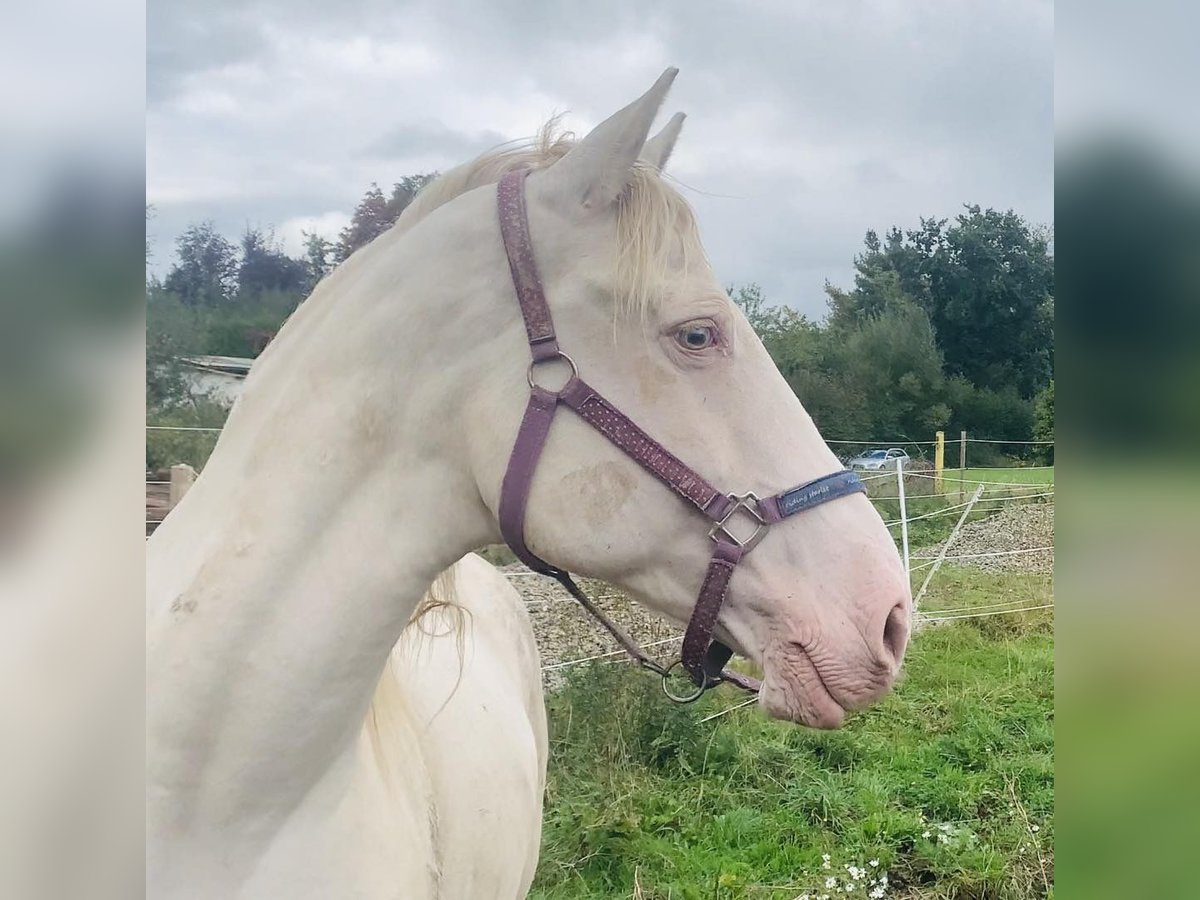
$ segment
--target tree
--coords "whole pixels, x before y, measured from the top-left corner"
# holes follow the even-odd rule
[[[238,271],[238,291],[244,298],[258,296],[268,291],[303,294],[308,286],[308,270],[305,262],[287,256],[272,232],[248,228],[243,236],[241,244],[241,261]]]
[[[376,183],[372,184],[352,213],[351,222],[340,232],[338,246],[338,262],[344,261],[356,250],[370,242],[392,224],[388,219],[387,202],[381,190]]]
[[[739,307],[756,334],[765,342],[774,337],[784,334],[797,327],[809,324],[804,316],[789,307],[768,304],[759,285],[754,282],[740,287],[729,286],[727,292],[735,305]]]
[[[860,257],[855,264],[865,266],[856,276],[856,288],[851,292],[845,292],[826,282],[825,288],[830,309],[826,324],[833,331],[848,332],[899,306],[914,305],[915,299],[903,289],[900,275],[896,270],[879,266],[880,256],[871,258]]]
[[[217,232],[211,221],[191,225],[176,241],[177,260],[170,270],[164,282],[164,288],[177,296],[185,303],[192,305],[224,303],[234,295],[238,276],[238,256],[236,247]]]
[[[850,437],[919,438],[947,425],[952,413],[943,400],[944,384],[941,355],[927,314],[917,304],[896,302],[847,333],[840,335],[827,366],[841,376],[852,394],[861,399],[867,434]]]
[[[308,275],[308,290],[310,290],[331,271],[334,265],[333,256],[336,248],[334,244],[315,232],[302,232],[305,251],[305,263]]]
[[[953,412],[949,424],[950,432],[965,430],[974,436],[982,439],[1019,441],[1031,438],[1033,426],[1033,402],[1027,398],[1022,397],[1013,384],[998,388],[980,387],[957,375],[946,379],[946,402]],[[977,457],[990,453],[987,445],[981,445],[971,452]],[[1009,451],[1015,448],[1004,448]]]
[[[1053,442],[1055,438],[1054,378],[1035,398],[1033,412],[1034,417],[1033,436],[1034,441],[1046,441]],[[1038,454],[1049,463],[1053,463],[1054,453],[1054,444],[1050,443],[1043,446]]]
[[[919,228],[907,231],[892,227],[882,242],[874,231],[867,232],[864,252],[855,258],[855,288],[849,292],[826,284],[830,304],[829,325],[834,328],[851,329],[900,302],[912,302],[924,309],[934,329],[948,375],[960,375],[979,387],[998,390],[1012,385],[1023,398],[1031,398],[1049,379],[1053,355],[1053,266],[1047,230],[1032,226],[1011,210],[1004,213],[969,205],[949,228],[945,219],[921,219]]]
[[[421,189],[437,177],[437,172],[404,177],[394,184],[390,197],[386,197],[376,183],[372,183],[353,213],[350,224],[340,232],[337,248],[337,262],[343,261],[359,248],[369,243],[393,225]]]
[[[168,334],[149,328],[146,337],[145,363],[146,383],[146,405],[148,410],[155,411],[173,408],[182,404],[190,398],[188,386],[179,358],[178,349]]]
[[[150,283],[147,290],[146,315],[146,400],[148,411],[158,412],[190,404],[192,398],[181,357],[192,353],[201,352],[203,324],[208,308],[186,304],[176,295],[167,292],[160,284]]]
[[[1053,362],[1052,297],[1054,288],[1053,265],[1045,239],[1013,212],[985,211],[970,205],[934,246],[928,260],[930,318],[938,334],[949,373],[962,375],[978,386],[996,389],[1012,385],[1022,397],[1030,398],[1048,383]]]

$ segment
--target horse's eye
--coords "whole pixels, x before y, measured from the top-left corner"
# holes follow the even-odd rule
[[[676,337],[677,342],[687,350],[702,350],[707,348],[715,342],[715,335],[714,330],[711,326],[699,325],[691,325],[678,330]]]

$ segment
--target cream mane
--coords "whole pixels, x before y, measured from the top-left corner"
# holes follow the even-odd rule
[[[708,264],[692,208],[676,189],[671,186],[653,166],[638,164],[633,168],[631,185],[618,203],[618,254],[615,281],[617,288],[617,310],[621,313],[643,315],[654,310],[665,296],[666,283]],[[539,170],[547,168],[567,154],[577,144],[573,133],[561,129],[558,116],[547,122],[534,140],[499,146],[470,162],[452,169],[424,188],[400,216],[394,228],[402,233],[442,205],[477,187],[498,182],[505,173],[521,169]]]

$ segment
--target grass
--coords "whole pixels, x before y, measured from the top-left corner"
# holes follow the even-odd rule
[[[969,487],[982,482],[992,483],[999,482],[1010,484],[1054,484],[1054,467],[1009,467],[975,468],[968,467],[965,471],[957,469],[947,469],[944,473],[944,479],[948,489],[956,487],[961,480]]]
[[[930,585],[920,607],[923,612],[934,613],[940,610],[952,610],[954,614],[968,614],[977,609],[989,611],[1005,606],[1030,608],[1053,603],[1052,586],[1052,574],[1007,573],[1003,574],[983,572],[975,569],[947,563],[940,569]],[[979,619],[977,627],[987,632],[995,624],[1002,634],[1011,634],[1021,626],[1041,627],[1041,620],[1030,617],[1017,619],[1001,616],[991,616]],[[919,570],[912,573],[914,589],[922,582],[927,571]]]
[[[549,697],[551,756],[541,862],[531,897],[541,900],[630,897],[646,900],[780,900],[834,893],[825,880],[835,877],[839,896],[906,898],[1002,899],[1050,896],[1053,882],[1053,633],[1046,612],[973,619],[925,629],[913,639],[902,684],[880,705],[857,715],[839,732],[821,733],[767,720],[751,706],[706,723],[700,720],[743,699],[726,688],[692,706],[677,707],[664,700],[654,678],[620,664],[576,669],[564,688]],[[999,591],[1050,603],[1050,578],[991,574],[949,567],[928,601],[933,607],[994,603]]]

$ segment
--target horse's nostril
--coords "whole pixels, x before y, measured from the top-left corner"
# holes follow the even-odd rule
[[[883,647],[885,655],[894,666],[898,666],[902,659],[905,651],[909,632],[909,616],[905,603],[898,603],[891,610],[884,624]]]

